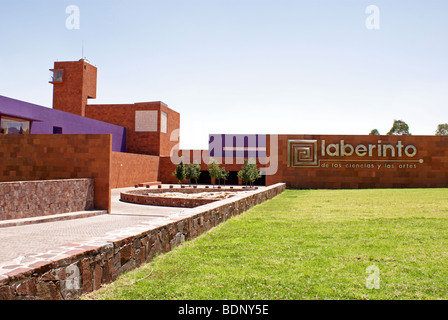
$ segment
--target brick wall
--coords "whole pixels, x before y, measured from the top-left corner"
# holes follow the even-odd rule
[[[365,188],[448,187],[448,137],[434,136],[387,136],[317,135],[280,135],[278,141],[279,158],[278,171],[275,175],[267,176],[267,185],[279,182],[285,182],[289,188]],[[323,149],[329,149],[330,154],[335,154],[336,150],[332,145],[341,145],[341,139],[345,145],[350,144],[355,148],[360,145],[364,145],[365,149],[361,146],[358,153],[364,156],[359,156],[354,152],[350,156],[342,155],[342,150],[339,150],[339,156],[330,156],[326,150],[322,155],[322,140],[326,141]],[[302,163],[295,166],[288,166],[288,140],[307,140],[313,142],[306,145],[290,144],[289,148],[296,148],[289,153],[291,160],[294,152]],[[384,145],[392,145],[395,150],[395,156],[392,156],[392,151],[387,149],[386,156],[378,156],[378,145],[381,145],[381,151]],[[409,158],[405,153],[405,148],[408,144],[415,147],[416,154]],[[310,158],[304,153],[300,154],[300,149],[310,149]],[[372,145],[372,157],[368,153],[368,145]],[[345,152],[350,154],[352,150],[348,145]],[[400,140],[403,147],[396,148]],[[413,153],[414,149],[410,147],[409,153]],[[399,150],[401,148],[401,156],[398,156]],[[314,165],[311,158],[315,157]],[[311,150],[315,146],[316,150]]]
[[[167,113],[167,133],[160,132],[160,149],[159,154],[162,156],[171,156],[171,150],[177,146],[179,142],[179,138],[178,140],[171,141],[171,136],[172,132],[180,128],[180,114],[177,112],[168,108],[167,106],[162,104],[160,110]],[[160,119],[160,112],[159,114],[159,121]]]
[[[111,182],[110,184],[111,188],[117,188],[134,186],[136,184],[147,182],[154,182],[159,180],[159,156],[152,156],[128,153],[112,152],[111,159]]]
[[[171,158],[169,157],[160,157],[160,165],[159,163],[160,169],[160,180],[161,182],[166,184],[168,183],[177,184],[178,182],[175,176],[172,175],[176,167],[176,165],[171,162]]]
[[[0,182],[18,181],[88,178],[94,178],[94,205],[96,209],[110,210],[110,190],[109,186],[110,176],[111,135],[67,135],[0,135]]]
[[[54,67],[55,70],[63,70],[62,82],[53,82],[53,108],[59,110],[83,116],[85,116],[85,107],[89,98],[96,98],[97,74],[97,68],[91,65],[84,60],[77,61],[55,62]]]
[[[268,168],[273,174],[266,175],[266,185],[284,182],[291,188],[384,188],[425,187],[448,187],[448,137],[438,136],[380,136],[330,135],[283,135],[275,136],[267,135],[267,156],[268,164],[258,162],[259,169]],[[160,180],[165,183],[178,183],[172,173],[176,166],[169,157],[161,157],[160,164]],[[226,158],[223,166],[229,171],[239,171],[243,164],[237,164],[237,159],[233,159],[234,163],[230,165]],[[187,159],[193,159],[196,150],[180,150],[179,156],[183,155],[185,164]],[[345,146],[344,154],[339,149],[339,156],[335,156],[335,149],[332,145],[338,145],[342,148],[341,140]],[[203,156],[201,160],[201,170],[207,170],[208,156]],[[406,146],[411,146],[409,150],[413,151],[415,146],[416,154],[409,158],[405,153]],[[288,165],[288,148],[291,161],[295,161],[293,155],[297,158],[298,164]],[[324,149],[330,147],[330,155],[326,149],[322,156],[322,141],[325,141]],[[271,154],[271,149],[278,152],[278,159]],[[291,141],[309,141],[304,145],[299,142],[287,144]],[[278,148],[274,147],[275,141],[274,137],[278,137]],[[368,150],[370,144],[372,146],[371,157]],[[381,150],[381,156],[378,156],[378,145]],[[383,153],[385,144],[387,146],[385,156]],[[358,155],[354,151],[358,145]],[[394,148],[395,156],[391,153]]]
[[[169,156],[171,148],[177,144],[177,141],[170,141],[171,132],[179,128],[180,114],[170,109],[162,102],[148,102],[142,103],[115,105],[90,105],[86,106],[86,117],[125,127],[127,132],[126,138],[127,152],[132,153],[152,155],[165,155]],[[150,111],[153,110],[158,110],[158,132],[135,132],[135,115],[136,111]],[[160,133],[161,111],[167,113],[167,133]]]
[[[93,179],[66,179],[62,180],[29,181],[19,182],[0,182],[0,220],[5,220],[45,216],[62,213],[90,210],[94,208],[94,183]]]

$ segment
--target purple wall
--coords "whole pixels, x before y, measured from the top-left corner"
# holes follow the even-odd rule
[[[61,127],[63,134],[112,134],[112,151],[126,152],[126,129],[122,127],[100,121],[45,107],[6,97],[0,95],[0,115],[15,117],[32,121],[31,128],[31,134],[53,134],[53,127]]]

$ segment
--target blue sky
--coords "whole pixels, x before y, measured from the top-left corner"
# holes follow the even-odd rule
[[[24,1],[0,0],[0,94],[49,107],[52,103],[52,87],[47,81],[54,61],[80,60],[84,41],[84,55],[99,69],[97,98],[90,103],[128,103],[161,100],[181,114],[181,148],[207,148],[208,133],[351,134],[368,134],[374,127],[384,134],[391,128],[394,118],[406,121],[414,135],[433,135],[439,123],[448,123],[448,0],[411,1],[391,0],[196,0],[120,1],[116,0],[64,1]],[[66,7],[74,4],[80,8],[80,30],[66,29]],[[376,5],[380,10],[380,30],[368,30],[364,24],[369,15],[365,12],[368,5]]]

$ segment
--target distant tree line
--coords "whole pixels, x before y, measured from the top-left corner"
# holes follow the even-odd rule
[[[387,134],[388,135],[411,135],[408,124],[405,122],[401,120],[394,120],[393,126],[392,127]],[[447,136],[448,134],[448,123],[443,123],[445,124],[439,124],[435,133],[435,135],[440,136]],[[370,135],[380,135],[380,133],[377,129],[373,129],[369,134]]]

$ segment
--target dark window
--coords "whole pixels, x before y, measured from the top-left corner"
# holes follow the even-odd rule
[[[53,127],[53,134],[62,134],[62,127]]]

